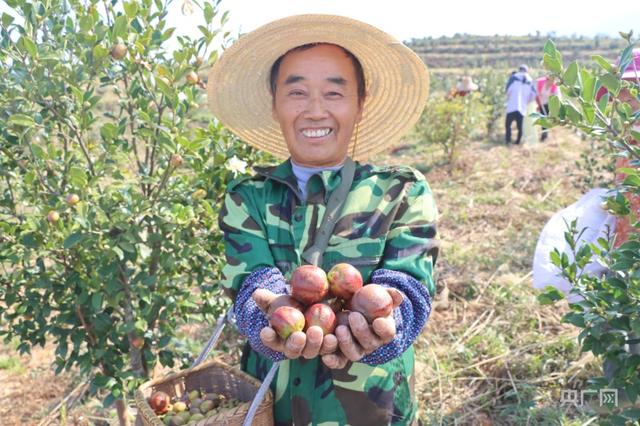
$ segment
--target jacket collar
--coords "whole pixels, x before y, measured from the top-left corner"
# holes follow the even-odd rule
[[[326,170],[310,178],[308,184],[308,202],[319,202],[318,197],[321,196],[325,203],[328,201],[328,195],[340,184],[341,178],[341,169],[336,171]],[[285,185],[295,193],[300,201],[302,196],[298,188],[297,180],[293,172],[290,159],[287,160],[276,166],[254,166],[254,170],[259,175]]]

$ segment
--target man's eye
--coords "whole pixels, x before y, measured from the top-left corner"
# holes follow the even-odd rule
[[[327,97],[332,98],[339,98],[343,96],[342,93],[336,92],[328,92],[327,95]]]
[[[289,92],[289,96],[298,97],[304,96],[305,94],[305,92],[300,90],[293,90]]]

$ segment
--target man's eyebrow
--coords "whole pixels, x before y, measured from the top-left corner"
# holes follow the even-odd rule
[[[289,75],[285,81],[284,84],[289,85],[287,84],[291,84],[304,80],[304,77],[303,77],[299,75]]]
[[[284,83],[286,85],[296,83],[304,80],[306,79],[302,76],[293,74],[287,77]],[[347,80],[345,78],[341,77],[330,77],[326,79],[326,80],[332,83],[344,86],[347,84]]]
[[[347,80],[345,78],[339,77],[330,77],[326,79],[332,83],[344,86],[347,84]]]

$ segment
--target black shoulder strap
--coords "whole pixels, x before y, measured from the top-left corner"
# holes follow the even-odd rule
[[[329,198],[323,218],[315,237],[314,244],[302,253],[301,258],[310,264],[318,266],[322,264],[323,255],[350,189],[353,182],[355,171],[355,164],[351,158],[347,157],[341,171],[341,183],[333,192]]]

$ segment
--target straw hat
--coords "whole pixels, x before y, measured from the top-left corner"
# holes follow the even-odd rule
[[[207,84],[209,104],[215,116],[228,128],[245,141],[255,147],[281,158],[289,158],[289,153],[278,123],[272,116],[272,99],[268,80],[272,64],[281,56],[293,48],[310,43],[329,43],[339,45],[354,54],[363,66],[367,90],[362,119],[350,142],[348,153],[355,159],[363,160],[389,147],[414,125],[423,110],[428,95],[429,81],[427,69],[421,59],[407,47],[389,35],[368,24],[342,16],[311,14],[293,16],[271,22],[243,36],[223,53],[219,61],[212,67]]]
[[[472,77],[470,76],[463,76],[460,81],[456,85],[456,90],[468,92],[477,90],[478,89],[478,85],[472,81]]]

